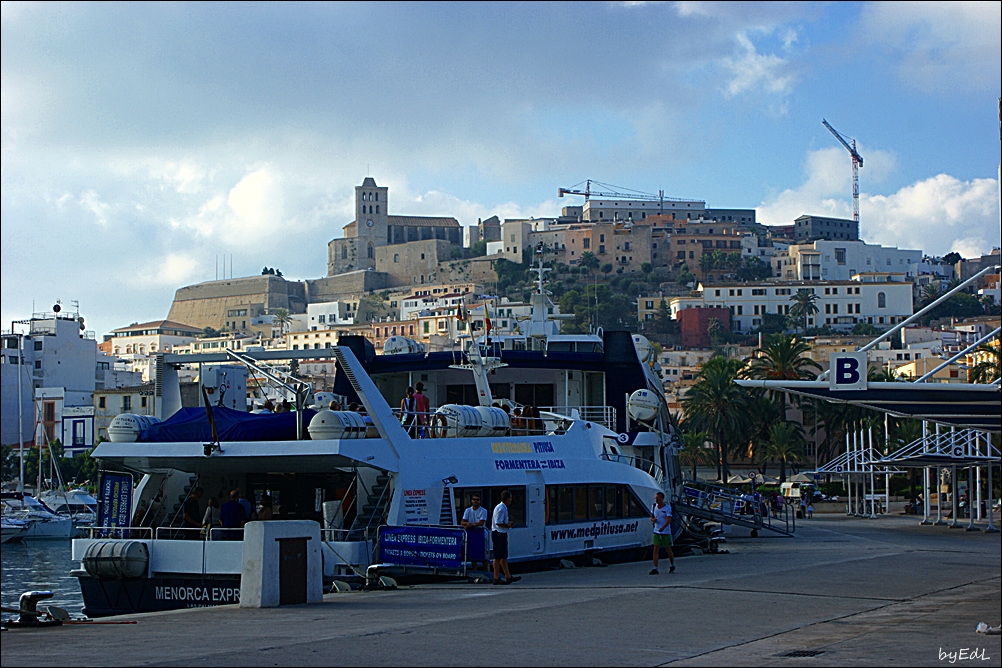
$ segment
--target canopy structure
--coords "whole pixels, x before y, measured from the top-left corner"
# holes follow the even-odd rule
[[[873,447],[848,450],[817,469],[816,473],[821,474],[839,475],[886,474],[903,473],[901,469],[886,465],[879,453]]]
[[[998,465],[1000,458],[999,449],[993,446],[983,433],[972,430],[964,430],[929,434],[878,460],[878,463],[913,468],[936,467],[951,467],[955,466],[959,468],[975,466]]]
[[[998,385],[887,382],[870,382],[863,390],[831,390],[828,381],[760,380],[736,380],[743,387],[783,391],[801,396],[832,402],[846,403],[886,413],[896,417],[914,418],[967,429],[975,429],[996,432],[1002,431],[1002,388]]]

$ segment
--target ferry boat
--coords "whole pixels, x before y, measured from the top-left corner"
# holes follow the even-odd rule
[[[650,362],[650,348],[627,332],[604,332],[572,338],[538,330],[551,327],[541,270],[532,324],[521,337],[468,339],[465,352],[376,356],[370,343],[358,337],[342,337],[337,346],[326,350],[159,356],[157,377],[164,422],[122,430],[132,442],[103,442],[94,451],[107,481],[123,474],[140,476],[124,523],[94,527],[90,537],[72,541],[87,615],[97,616],[238,602],[243,549],[238,530],[183,528],[179,519],[185,499],[200,487],[203,501],[239,488],[255,507],[269,500],[274,519],[313,519],[321,523],[324,580],[359,578],[373,563],[380,526],[456,526],[474,493],[490,512],[504,490],[512,493],[509,560],[516,568],[568,559],[609,561],[634,558],[649,550],[652,528],[648,519],[655,494],[663,490],[671,501],[679,497],[682,482],[674,434],[659,379]],[[358,405],[358,412],[307,409],[311,388],[296,387],[297,411],[278,415],[238,414],[215,407],[212,433],[204,409],[181,409],[176,364],[242,361],[265,373],[264,360],[334,358],[336,395]],[[494,392],[506,378],[510,386],[525,380],[553,379],[563,401],[541,409],[537,420],[513,431],[508,412],[496,405]],[[419,429],[405,429],[392,407],[416,373],[429,387],[432,406]],[[457,395],[456,385],[473,385],[474,398]],[[574,397],[589,398],[597,405],[575,405]],[[677,538],[684,528],[678,520],[671,529]],[[509,410],[520,403],[507,398]]]

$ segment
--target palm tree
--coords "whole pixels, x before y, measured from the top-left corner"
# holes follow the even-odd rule
[[[284,335],[292,321],[288,309],[280,308],[274,312],[274,321],[280,326],[282,335]]]
[[[798,320],[803,322],[803,328],[806,332],[808,318],[820,312],[817,306],[818,296],[811,290],[801,288],[790,298],[794,303],[790,310],[790,315]]]
[[[893,430],[890,445],[895,446],[893,450],[897,450],[921,438],[922,434],[921,422],[913,419],[906,419],[897,421]],[[909,468],[910,495],[909,499],[914,503],[917,499],[916,484],[916,468]]]
[[[728,445],[737,441],[740,434],[744,432],[749,422],[747,406],[748,393],[734,382],[743,367],[742,361],[717,356],[703,365],[694,384],[687,393],[683,401],[683,408],[687,421],[694,431],[703,431],[711,437],[718,450],[718,478],[725,481],[729,475],[727,456]]]
[[[1002,374],[1000,367],[1000,346],[997,340],[994,345],[990,344],[984,344],[975,349],[973,355],[976,362],[967,372],[971,383],[990,384],[999,379]]]
[[[590,251],[584,251],[578,261],[578,266],[585,268],[591,272],[599,268],[600,263],[598,258]]]
[[[812,349],[808,343],[786,334],[777,334],[768,336],[757,357],[753,359],[744,374],[750,378],[764,380],[798,380],[812,378],[815,372],[821,370],[820,365],[810,358],[804,355]],[[781,419],[786,420],[786,398],[784,392],[777,392]]]
[[[942,293],[938,285],[931,283],[923,287],[920,299],[921,308],[927,306],[940,297]]]
[[[701,431],[691,431],[683,434],[684,447],[680,449],[678,454],[680,463],[686,467],[691,467],[692,475],[692,480],[697,480],[697,466],[711,466],[716,463],[712,451],[707,449],[705,446],[707,439],[706,433]]]
[[[898,382],[899,378],[895,371],[888,367],[883,367],[869,366],[867,377],[868,382]]]
[[[751,448],[750,459],[761,459],[760,454],[765,451],[765,445],[768,441],[770,432],[773,426],[780,421],[780,413],[778,405],[765,392],[750,393],[748,406],[750,421],[748,428],[748,442]],[[765,473],[764,467],[760,472]]]
[[[780,483],[786,482],[786,464],[799,461],[803,458],[804,452],[803,447],[805,440],[802,428],[799,424],[791,422],[781,422],[774,424],[770,432],[766,452],[767,458],[780,462]]]

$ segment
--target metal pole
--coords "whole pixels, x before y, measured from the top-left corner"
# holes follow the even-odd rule
[[[889,454],[889,414],[885,412],[884,429],[885,433],[884,452],[885,457]],[[889,514],[889,486],[890,474],[885,472],[885,500],[884,513]]]
[[[993,481],[992,476],[993,466],[989,458],[987,470],[987,502],[986,506],[988,517],[988,524],[984,531],[987,533],[994,533],[999,531],[994,524],[993,510],[992,506],[993,486]],[[991,454],[991,446],[990,433],[985,431],[986,445],[986,453],[990,458]]]
[[[949,526],[951,528],[962,528],[958,521],[958,504],[957,495],[958,491],[957,470],[957,466],[951,466],[951,503],[952,521]]]
[[[23,443],[24,445],[23,430],[23,420],[22,377],[24,364],[23,353],[23,335],[18,333],[18,368],[17,379],[18,401],[18,426],[19,446],[18,450],[20,465],[19,474],[18,491],[23,493],[24,489],[24,475],[25,469]]]
[[[997,273],[1000,266],[996,265],[991,267],[987,267],[973,276],[959,284],[937,299],[911,316],[885,332],[863,347],[856,350],[856,352],[865,352],[870,350],[876,346],[879,342],[891,336],[909,324],[910,324],[963,289],[969,284],[990,273]],[[823,380],[827,378],[829,370],[826,370],[817,377],[817,380]]]
[[[876,518],[875,509],[875,502],[876,496],[875,491],[873,466],[871,462],[868,467],[869,468],[871,496],[870,515],[871,520]],[[872,431],[872,425],[868,427],[869,450],[868,454],[873,452]]]
[[[936,468],[936,483],[937,505],[937,518],[935,524],[938,525],[945,525],[947,524],[943,517],[942,510],[943,512],[942,486],[943,488],[943,474],[942,467],[938,466]],[[937,449],[939,446],[940,426],[936,423],[935,428]]]
[[[972,486],[974,482],[974,473],[975,467],[968,467],[968,479],[967,504],[969,515],[969,522],[966,531],[979,531],[975,525],[975,512],[973,504],[974,500],[974,496],[972,493]]]
[[[923,467],[922,481],[923,485],[923,512],[924,516],[921,524],[926,525],[931,524],[930,517],[929,482],[929,467]],[[922,428],[923,444],[927,436],[927,421],[922,420]]]
[[[847,506],[846,515],[851,517],[853,508],[852,479],[850,474],[851,468],[851,459],[850,436],[848,432],[846,434],[846,478],[847,500]]]

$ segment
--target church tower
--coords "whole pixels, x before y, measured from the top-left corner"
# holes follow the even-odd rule
[[[356,202],[356,209],[357,269],[375,268],[375,249],[388,244],[388,187],[378,187],[373,177],[365,177],[362,186],[355,186]]]

